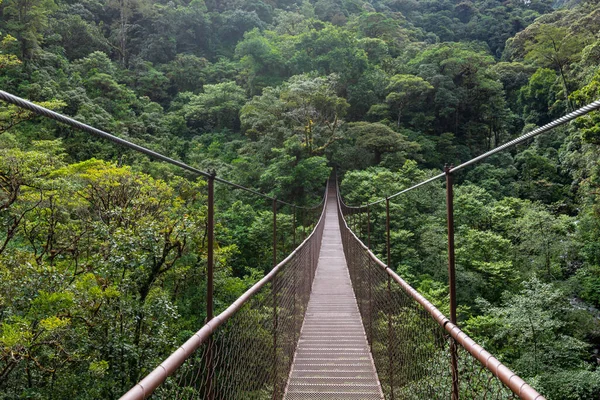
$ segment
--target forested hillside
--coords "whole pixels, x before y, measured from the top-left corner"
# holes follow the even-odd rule
[[[301,205],[319,204],[324,183],[334,166],[338,169],[343,197],[354,206],[386,196],[440,172],[444,164],[457,164],[600,98],[600,7],[596,1],[496,0],[453,1],[441,0],[223,0],[0,0],[0,88],[197,167],[218,172],[218,176]],[[2,102],[0,106],[0,399],[116,399],[203,324],[206,280],[206,194],[205,181]],[[456,217],[459,326],[550,399],[600,399],[600,117],[593,114],[470,168],[457,176]],[[444,191],[441,181],[394,199],[392,206],[392,267],[446,313],[448,307]],[[221,311],[271,267],[269,202],[221,187],[217,192],[217,236],[216,309]],[[374,223],[373,247],[381,255],[384,251],[383,223]],[[282,232],[291,232],[291,210],[281,210]],[[281,255],[293,247],[290,233],[281,237]],[[303,215],[306,232],[317,215]],[[375,222],[384,220],[384,209],[375,210]]]

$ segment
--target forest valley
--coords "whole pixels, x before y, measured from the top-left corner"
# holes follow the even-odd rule
[[[0,88],[204,170],[216,170],[218,176],[301,205],[318,205],[333,167],[337,169],[345,202],[356,206],[389,195],[440,172],[444,164],[459,163],[600,98],[600,6],[596,0],[566,2],[543,0],[190,0],[0,0]],[[0,106],[0,399],[116,399],[202,326],[205,318],[206,256],[206,183],[177,170],[3,102]],[[455,193],[459,326],[549,399],[600,399],[600,114],[594,113],[458,173]],[[448,309],[444,188],[441,181],[398,197],[392,202],[392,267],[446,314]],[[221,311],[271,268],[271,208],[265,200],[219,186],[217,190],[217,223],[216,312]],[[373,248],[381,256],[384,246],[384,208],[373,210]],[[279,223],[289,232],[292,211],[283,209]],[[281,256],[292,249],[290,234],[283,236]],[[303,227],[309,230],[317,215],[306,215]]]

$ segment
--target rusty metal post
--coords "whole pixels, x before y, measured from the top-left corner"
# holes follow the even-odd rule
[[[292,316],[292,330],[293,332],[290,345],[290,352],[288,356],[289,362],[289,368],[291,368],[293,361],[294,352],[297,341],[297,312],[296,305],[297,301],[298,283],[298,277],[297,277],[299,266],[294,264],[293,271],[293,285]]]
[[[216,174],[213,172],[208,178],[208,189],[207,232],[207,312],[206,310],[207,318],[206,316],[207,322],[213,319],[214,314],[213,301],[214,269],[214,183]]]
[[[273,251],[273,266],[274,268],[277,264],[277,201],[275,197],[272,202],[273,224],[273,243],[272,247]]]
[[[310,289],[312,289],[312,285],[314,277],[314,241],[310,241],[309,251],[310,253],[310,278],[309,276],[310,284]]]
[[[362,240],[363,222],[362,211],[362,207],[358,206],[357,216],[357,220],[355,223],[356,232],[355,233],[359,240]]]
[[[275,276],[272,282],[273,304],[273,381],[273,400],[279,399],[278,392],[277,377],[278,373],[277,366],[277,332],[278,324],[277,283],[277,276]],[[272,202],[273,220],[273,267],[277,266],[277,201],[275,197]]]
[[[308,248],[304,251],[309,253],[303,257],[306,258],[305,274],[305,278],[306,284],[305,290],[306,302],[309,299],[311,290],[311,276],[312,260],[311,256],[312,254],[311,247],[313,241],[309,241],[307,244]],[[303,221],[305,214],[303,211]]]
[[[453,200],[453,177],[450,171],[452,167],[445,166],[446,180],[446,192],[447,214],[448,244],[448,267],[449,279],[450,301],[450,318],[451,322],[457,324],[456,301],[455,265],[454,221]]]
[[[312,257],[311,276],[311,289],[312,287],[312,281],[313,283],[315,278],[316,272],[316,268],[318,260],[317,244],[316,244],[314,240],[313,239],[311,246]]]
[[[208,192],[207,205],[207,286],[206,322],[212,320],[214,316],[214,259],[214,184],[216,173],[213,171],[207,179],[207,188]],[[207,372],[207,383],[206,396],[207,400],[214,400],[214,369],[213,342],[211,336],[207,342],[206,368]]]
[[[349,229],[352,230],[352,223],[351,216],[352,218],[351,212],[348,208],[347,210],[346,215],[346,224]]]
[[[293,234],[293,249],[297,248],[296,247],[296,207],[294,204],[293,209],[293,218],[292,222]]]
[[[359,225],[360,235],[359,237],[364,243],[366,231],[365,233],[365,227],[364,222],[366,217],[365,213],[366,211],[362,206],[361,209],[361,214],[359,220]]]
[[[372,263],[370,257],[368,259],[368,276],[369,298],[369,344],[372,351],[373,333],[373,316],[372,293],[372,288],[373,284],[372,273]]]
[[[306,210],[304,209],[302,209],[301,216],[302,234],[303,242],[306,238],[306,228],[305,224]]]
[[[455,271],[455,253],[454,230],[453,188],[453,177],[451,173],[452,166],[446,165],[444,169],[446,176],[446,194],[447,216],[448,242],[448,267],[449,281],[450,303],[450,319],[453,324],[457,325],[457,315]],[[459,396],[458,369],[458,363],[457,346],[455,341],[451,338],[450,346],[452,378],[452,400],[458,400]]]
[[[311,283],[315,281],[314,280],[316,275],[316,270],[318,262],[318,259],[319,255],[317,249],[317,244],[314,240],[312,246],[311,244],[312,253],[312,257],[313,261],[312,266],[311,272],[312,270]]]
[[[391,257],[390,236],[390,207],[389,198],[386,198],[386,242],[387,260],[387,264],[388,268],[391,268]]]
[[[307,281],[307,290],[308,298],[310,298],[310,295],[312,287],[312,275],[313,259],[312,255],[313,253],[312,249],[313,243],[313,241],[310,241],[306,244],[308,244],[308,257],[307,274],[308,272]]]
[[[370,250],[371,246],[371,241],[370,222],[370,208],[368,202],[367,204],[367,246]]]
[[[297,341],[297,329],[296,327],[297,323],[296,318],[297,320],[296,310],[298,278],[297,277],[298,270],[298,266],[295,265],[293,275],[293,299],[292,312],[293,334],[292,341],[290,347],[289,361],[290,369],[293,361],[294,351]],[[292,251],[296,249],[296,205],[292,206],[293,213],[292,226],[293,230],[292,241]]]
[[[368,321],[369,327],[369,343],[372,352],[373,329],[372,327],[373,323],[372,312],[373,312],[372,301],[372,269],[371,260],[369,257],[367,260],[368,297],[369,311],[369,317]],[[370,238],[371,240],[370,229],[370,207],[368,201],[366,204],[366,226],[367,240],[367,248],[370,249],[371,247]]]
[[[393,335],[392,316],[392,312],[390,308],[392,304],[391,287],[391,277],[388,273],[387,281],[388,303],[389,304],[388,311],[388,352],[389,372],[388,370],[390,386],[390,399],[395,400],[394,391],[394,374],[393,355],[392,351],[393,345]],[[389,198],[386,198],[386,239],[387,261],[387,267],[391,269],[391,259],[390,226],[390,205]]]

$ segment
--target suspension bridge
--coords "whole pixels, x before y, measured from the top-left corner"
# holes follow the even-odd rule
[[[457,327],[454,273],[453,173],[461,169],[600,108],[600,100],[455,167],[447,167],[444,172],[402,191],[365,205],[354,207],[344,204],[333,178],[327,185],[320,217],[313,230],[283,261],[277,263],[277,206],[283,204],[292,207],[295,215],[296,206],[228,181],[102,131],[0,90],[0,99],[23,108],[200,175],[208,181],[208,248],[207,323],[164,361],[120,398],[126,400],[151,398],[162,399],[365,399],[497,399],[516,398],[541,400],[545,398]],[[270,199],[273,204],[273,269],[218,316],[213,316],[212,281],[214,230],[214,182]],[[449,319],[390,268],[390,199],[444,177],[446,181],[448,221],[448,267],[450,295],[450,314]],[[386,206],[387,259],[384,263],[370,249],[370,206],[384,202]],[[357,215],[367,228],[366,245],[349,226],[350,218]]]

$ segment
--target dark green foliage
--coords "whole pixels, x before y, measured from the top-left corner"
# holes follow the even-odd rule
[[[547,1],[346,0],[104,1],[4,0],[0,2],[0,88],[203,169],[215,169],[219,176],[301,205],[317,204],[332,167],[337,167],[346,201],[356,205],[389,195],[440,172],[445,163],[460,163],[600,97],[599,5],[590,1],[568,4]],[[0,104],[0,398],[116,398],[203,324],[205,293],[205,184],[182,178],[180,171],[6,104]],[[598,370],[600,287],[600,116],[595,112],[569,125],[458,173],[455,198],[459,324],[550,399],[595,399],[600,396]],[[436,182],[391,201],[392,267],[447,313],[446,225],[444,187]],[[216,306],[219,312],[272,267],[270,203],[247,194],[218,186]],[[371,210],[372,247],[377,254],[385,255],[383,203]],[[280,257],[291,250],[292,209],[280,208]],[[297,216],[308,230],[317,214]],[[352,222],[364,240],[367,232],[358,217]]]

